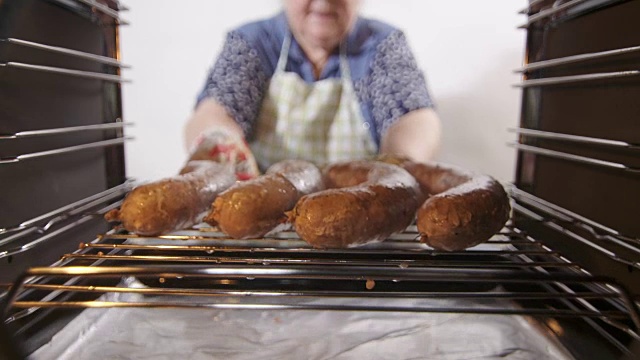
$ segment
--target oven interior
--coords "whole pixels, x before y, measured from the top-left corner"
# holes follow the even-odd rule
[[[2,285],[2,319],[9,338],[2,350],[43,358],[74,358],[64,338],[69,333],[92,340],[110,355],[104,314],[121,319],[112,326],[127,328],[136,316],[177,317],[181,311],[196,309],[209,322],[234,326],[219,317],[246,316],[248,322],[266,316],[280,329],[286,319],[302,324],[320,320],[314,316],[336,317],[326,327],[346,319],[378,319],[379,323],[394,324],[424,316],[441,317],[442,323],[452,324],[451,314],[461,318],[455,337],[474,336],[467,324],[518,321],[518,327],[505,327],[503,332],[541,336],[550,352],[530,354],[530,358],[557,357],[585,359],[634,358],[639,352],[640,316],[638,309],[640,253],[638,162],[640,135],[636,125],[640,87],[640,32],[636,31],[640,10],[639,1],[587,0],[562,1],[532,0],[526,10],[527,51],[522,83],[523,109],[516,142],[508,145],[518,149],[516,181],[506,185],[512,198],[513,215],[505,228],[486,243],[462,252],[439,252],[419,243],[415,225],[382,243],[346,250],[312,250],[290,230],[261,239],[231,240],[213,228],[203,226],[149,239],[108,227],[101,216],[118,205],[135,183],[124,175],[125,123],[122,119],[120,69],[127,66],[119,61],[118,30],[127,7],[113,0],[7,0],[0,2],[0,126],[0,176],[4,185],[0,193],[0,281]],[[73,328],[79,321],[101,323],[104,329]],[[308,355],[317,340],[307,338],[301,344]],[[476,346],[457,339],[457,351]],[[364,322],[365,329],[375,333],[376,322]],[[62,23],[45,32],[41,24]],[[214,341],[232,341],[222,332]],[[504,358],[526,348],[501,353]]]

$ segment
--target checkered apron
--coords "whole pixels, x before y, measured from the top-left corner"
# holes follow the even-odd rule
[[[344,44],[340,47],[340,64],[342,76],[340,79],[327,79],[308,84],[295,73],[285,72],[285,68],[291,43],[291,34],[284,40],[276,70],[272,77],[257,120],[255,139],[250,145],[259,165],[263,169],[276,162],[286,159],[301,159],[313,162],[319,165],[341,161],[360,159],[373,156],[377,150],[369,129],[369,124],[364,121],[356,94],[353,87]]]

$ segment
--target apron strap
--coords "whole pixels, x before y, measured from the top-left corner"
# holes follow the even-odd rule
[[[345,41],[340,44],[340,55],[339,53],[340,64],[341,76],[343,80],[349,83],[351,83],[351,77],[350,66],[348,61],[347,52],[347,42]]]
[[[285,71],[286,66],[288,58],[289,51],[291,44],[292,40],[292,36],[291,32],[287,32],[284,39],[276,68],[276,72],[281,73]]]

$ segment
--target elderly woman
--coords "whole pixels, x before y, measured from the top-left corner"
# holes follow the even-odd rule
[[[402,32],[390,25],[358,16],[360,0],[284,0],[284,12],[272,18],[248,24],[230,32],[222,51],[210,72],[192,117],[186,125],[186,140],[192,151],[192,159],[211,159],[237,162],[238,171],[248,176],[255,172],[252,154],[262,169],[277,161],[291,158],[308,160],[319,164],[370,157],[378,153],[401,155],[420,161],[430,159],[438,147],[440,135],[440,124],[428,92],[424,76],[419,69]]]

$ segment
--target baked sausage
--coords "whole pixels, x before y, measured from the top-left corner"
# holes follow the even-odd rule
[[[404,230],[413,221],[418,204],[419,188],[415,179],[406,171],[400,167],[375,161],[357,161],[348,163],[339,163],[325,168],[325,181],[327,186],[333,188],[302,197],[290,215],[297,233],[302,239],[317,248],[346,248],[384,240],[392,233]]]
[[[224,192],[214,201],[211,212],[204,219],[207,223],[218,226],[221,231],[230,236],[237,239],[243,239],[263,236],[277,228],[288,220],[285,213],[293,208],[301,196],[323,189],[322,175],[319,169],[314,165],[308,162],[299,160],[286,160],[275,164],[268,169],[266,174],[245,182],[239,183]]]
[[[106,221],[120,221],[126,230],[140,235],[151,236],[190,227],[200,222],[209,209],[212,202],[218,194],[235,183],[236,177],[231,167],[210,161],[190,161],[179,175],[139,186],[134,189],[127,195],[120,208],[112,210],[105,215]]]
[[[409,161],[400,161],[402,167],[414,176],[420,185],[423,194],[430,195],[417,211],[417,227],[421,237],[421,241],[438,250],[453,251],[458,251],[474,246],[487,240],[504,226],[509,217],[510,209],[509,199],[502,185],[490,176],[474,174],[455,167],[432,163],[420,163]]]

